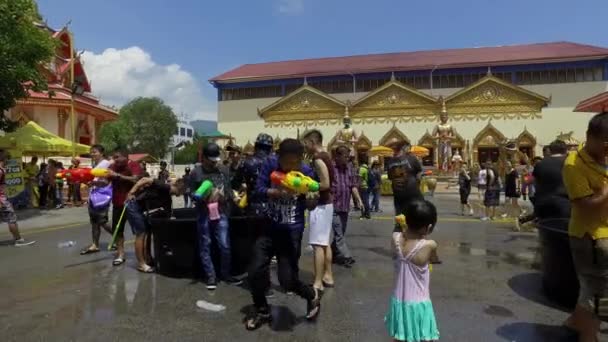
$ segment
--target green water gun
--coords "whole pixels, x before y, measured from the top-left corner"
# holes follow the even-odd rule
[[[209,180],[205,180],[194,193],[194,197],[197,199],[200,199],[208,196],[213,188],[214,187],[213,183]]]

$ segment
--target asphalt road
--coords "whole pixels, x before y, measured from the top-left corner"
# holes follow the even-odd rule
[[[275,296],[269,300],[273,308],[273,325],[254,332],[245,331],[242,320],[252,301],[244,288],[222,285],[214,292],[207,291],[202,283],[189,279],[174,279],[155,274],[141,274],[136,271],[132,245],[128,245],[127,263],[119,268],[111,265],[113,255],[109,251],[81,257],[77,252],[91,241],[89,225],[76,223],[27,229],[27,236],[39,242],[28,248],[16,248],[0,242],[0,334],[2,341],[223,341],[237,340],[260,341],[388,341],[383,321],[393,284],[393,268],[390,245],[392,226],[392,211],[389,200],[383,200],[384,214],[377,214],[372,220],[359,221],[356,216],[351,217],[347,240],[358,263],[350,270],[335,265],[336,288],[327,290],[318,322],[311,324],[304,321],[305,303],[302,299],[281,292],[274,274]],[[538,250],[537,235],[533,232],[513,233],[509,222],[481,222],[475,218],[457,216],[457,196],[442,194],[434,199],[440,211],[440,222],[432,237],[438,241],[442,263],[432,271],[431,291],[442,341],[573,341],[573,335],[559,326],[569,313],[546,299],[540,290],[540,275],[535,267]],[[312,256],[305,249],[300,262],[302,279],[310,283],[312,276]],[[223,305],[227,308],[220,313],[198,309],[195,304],[197,300]],[[76,240],[75,247],[58,248],[58,242]],[[106,242],[111,238],[102,234],[102,240]],[[9,236],[1,232],[0,241]]]

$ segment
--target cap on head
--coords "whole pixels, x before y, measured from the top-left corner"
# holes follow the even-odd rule
[[[221,158],[221,150],[219,146],[215,143],[209,143],[203,147],[203,156],[207,159],[215,162],[219,162]]]
[[[272,148],[274,145],[274,139],[269,135],[265,133],[260,133],[257,137],[255,142],[255,146],[265,147]]]

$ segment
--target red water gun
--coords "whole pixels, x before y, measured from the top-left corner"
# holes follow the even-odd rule
[[[78,168],[77,168],[72,169],[68,169],[64,170],[56,174],[56,178],[60,179],[64,178],[70,182],[81,183],[86,183],[91,182],[94,178],[99,177],[109,177],[109,170],[105,169]]]

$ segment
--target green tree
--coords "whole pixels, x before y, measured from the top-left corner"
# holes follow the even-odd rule
[[[49,33],[35,24],[40,21],[41,17],[34,0],[0,0],[0,129],[11,130],[17,127],[3,115],[4,111],[15,106],[16,100],[27,97],[27,90],[41,91],[47,89],[46,77],[43,70],[46,63],[50,62],[55,53],[55,42]]]
[[[199,146],[201,147],[206,144],[206,140],[202,139],[195,133],[193,138],[193,142],[188,144],[181,149],[175,152],[174,161],[175,164],[193,164],[197,162],[198,156]]]
[[[99,142],[109,151],[112,151],[118,148],[130,150],[131,139],[132,133],[128,128],[125,123],[121,120],[117,120],[112,122],[104,123],[100,130],[100,138]]]
[[[100,132],[100,140],[105,147],[110,150],[116,147],[126,148],[129,152],[147,153],[159,159],[163,159],[169,151],[171,139],[177,130],[177,119],[170,106],[166,105],[160,98],[152,98],[138,97],[123,106],[119,111],[119,118],[116,122],[109,123],[103,126]]]

